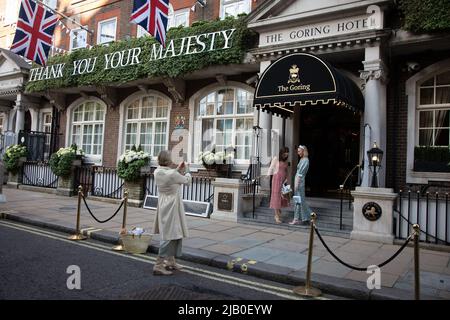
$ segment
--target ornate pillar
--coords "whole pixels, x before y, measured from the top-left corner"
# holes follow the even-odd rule
[[[379,58],[379,47],[374,48],[366,48],[366,61],[363,62],[364,66],[364,70],[360,72],[360,77],[365,80],[365,91],[364,132],[365,136],[364,151],[364,173],[362,183],[362,187],[368,187],[371,183],[370,179],[369,162],[367,156],[367,152],[372,146],[374,142],[385,152],[387,148],[386,131],[387,124],[386,113],[387,98],[386,96],[387,70],[385,65],[381,59],[367,60],[367,57],[374,53],[373,49],[377,49],[375,52]],[[379,175],[379,186],[384,188],[386,175],[386,157],[383,157],[382,166]]]
[[[25,107],[23,103],[23,98],[22,94],[18,94],[17,96],[17,100],[15,101],[16,119],[15,132],[18,136],[19,131],[24,129],[25,119]]]

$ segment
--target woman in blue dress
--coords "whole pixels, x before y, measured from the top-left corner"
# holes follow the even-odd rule
[[[290,225],[307,224],[309,223],[310,215],[312,211],[308,205],[305,200],[305,180],[309,167],[308,151],[306,146],[300,145],[297,150],[300,160],[297,166],[297,170],[295,178],[295,197],[300,200],[295,202],[294,219],[289,223]]]

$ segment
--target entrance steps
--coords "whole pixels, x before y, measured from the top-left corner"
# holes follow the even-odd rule
[[[340,228],[340,200],[335,199],[315,198],[307,198],[307,201],[312,210],[317,214],[317,218],[316,225],[323,234],[348,238],[353,226],[353,208],[349,210],[348,200],[343,202],[342,223],[342,231]],[[282,210],[282,224],[276,224],[274,218],[274,210],[267,206],[256,207],[253,218],[253,212],[244,213],[244,217],[240,219],[242,223],[255,224],[264,224],[272,227],[276,226],[276,227],[309,231],[309,225],[296,225],[292,226],[287,223],[292,221],[294,213],[294,207],[292,206]],[[263,202],[263,206],[267,203]]]

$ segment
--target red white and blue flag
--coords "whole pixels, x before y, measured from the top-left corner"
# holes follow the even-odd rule
[[[142,27],[148,32],[159,42],[165,47],[166,33],[168,20],[169,8],[169,0],[134,0],[133,9],[131,15],[130,22],[136,23]]]
[[[56,24],[58,20],[57,15],[50,11],[45,9],[43,6],[31,0],[22,0],[19,14],[19,18],[17,23],[15,36],[11,47],[11,51],[44,66],[47,60],[49,51],[52,45],[52,39]]]

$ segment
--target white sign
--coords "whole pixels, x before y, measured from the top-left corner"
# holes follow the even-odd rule
[[[185,37],[177,39],[172,39],[165,48],[159,44],[153,44],[150,50],[150,56],[149,61],[158,60],[185,55],[189,55],[219,50],[225,50],[232,47],[232,37],[236,29],[229,29],[220,31]],[[142,50],[141,46],[133,48],[104,54],[104,65],[100,66],[105,70],[114,69],[142,63],[141,55]],[[31,69],[30,74],[29,82],[52,79],[62,78],[64,75],[65,63]],[[75,76],[92,73],[96,70],[98,56],[73,61],[73,70],[70,76]]]
[[[367,11],[374,11],[368,15],[355,16],[347,18],[309,25],[305,25],[273,32],[260,33],[260,47],[284,44],[311,40],[348,34],[375,29],[383,29],[383,23],[382,14],[377,6],[370,6]]]

